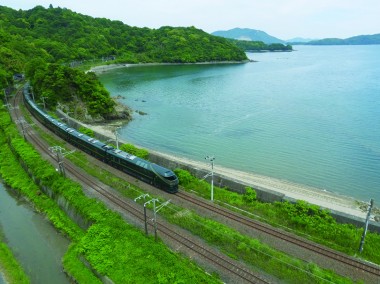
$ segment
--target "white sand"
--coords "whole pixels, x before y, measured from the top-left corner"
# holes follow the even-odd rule
[[[365,203],[349,197],[335,194],[315,188],[283,180],[256,174],[223,167],[216,164],[214,166],[214,172],[218,174],[244,183],[249,185],[254,189],[256,185],[262,188],[285,194],[288,197],[298,200],[303,200],[321,207],[363,218],[366,218],[366,213],[358,207]],[[160,155],[172,160],[179,161],[183,163],[188,164],[201,169],[210,170],[210,164],[194,161],[181,157],[179,157],[162,153],[157,153]],[[155,152],[150,150],[149,150],[151,152]]]
[[[288,197],[298,200],[303,200],[321,207],[365,219],[367,213],[359,207],[365,204],[363,201],[356,200],[353,198],[336,194],[312,187],[274,178],[256,174],[232,169],[220,166],[217,164],[214,165],[214,172],[222,176],[224,176],[234,180],[237,180],[254,188],[258,186],[261,188],[267,189],[284,194]],[[187,164],[199,169],[210,170],[210,164],[191,160],[186,158],[159,152],[153,150],[147,149],[150,152],[164,157],[170,160],[177,161],[183,164]],[[107,136],[111,138],[115,138],[114,131],[116,126],[87,125],[87,127],[92,129],[97,132]],[[123,143],[128,143],[128,141],[119,140]],[[373,213],[371,218],[373,221]]]

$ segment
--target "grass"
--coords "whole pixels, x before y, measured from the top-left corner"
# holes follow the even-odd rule
[[[30,281],[20,264],[18,262],[9,248],[6,244],[0,241],[0,272],[2,272],[4,276],[6,281],[9,283],[18,283],[23,284],[30,283]]]

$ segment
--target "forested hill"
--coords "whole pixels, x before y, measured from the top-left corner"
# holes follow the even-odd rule
[[[311,41],[303,44],[312,45],[365,45],[380,44],[380,34],[375,34],[373,35],[364,35],[356,36],[344,39],[334,38],[328,38],[319,40]]]
[[[132,27],[125,24],[120,21],[113,21],[103,18],[94,18],[76,13],[68,9],[38,6],[28,11],[18,10],[0,6],[0,83],[3,87],[10,75],[23,72],[26,62],[32,58],[40,58],[47,62],[61,63],[70,61],[106,57],[116,58],[118,62],[138,63],[143,62],[171,62],[186,63],[216,61],[241,61],[247,59],[244,51],[225,39],[213,36],[193,27],[184,28],[166,27],[155,29]]]

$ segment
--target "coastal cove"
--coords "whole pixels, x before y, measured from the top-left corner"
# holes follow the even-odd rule
[[[377,79],[380,73],[380,61],[376,55],[380,50],[380,46],[331,46],[325,47],[297,46],[297,51],[290,53],[255,53],[248,56],[258,63],[215,65],[152,66],[114,69],[100,74],[100,79],[113,96],[122,97],[121,102],[148,115],[134,114],[134,120],[118,131],[122,139],[147,148],[197,161],[204,161],[204,157],[211,154],[216,157],[216,165],[275,178],[309,186],[366,201],[372,198],[379,201],[380,169],[380,133],[379,129],[380,121],[380,84]]]

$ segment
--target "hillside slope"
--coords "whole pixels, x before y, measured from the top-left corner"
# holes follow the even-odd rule
[[[329,38],[313,41],[306,43],[308,45],[365,45],[380,44],[380,34],[376,34],[372,35],[361,35],[348,38],[344,39],[334,38]]]
[[[216,61],[240,61],[248,59],[243,51],[225,39],[213,36],[195,27],[165,27],[154,29],[131,27],[119,21],[113,21],[103,18],[95,18],[76,13],[64,8],[46,8],[39,6],[27,11],[11,9],[0,5],[0,87],[2,88],[10,84],[14,73],[22,73],[25,68],[25,64],[31,59],[40,58],[47,62],[59,63],[92,59],[107,58],[121,62],[137,63],[144,62],[171,62],[186,63]]]

